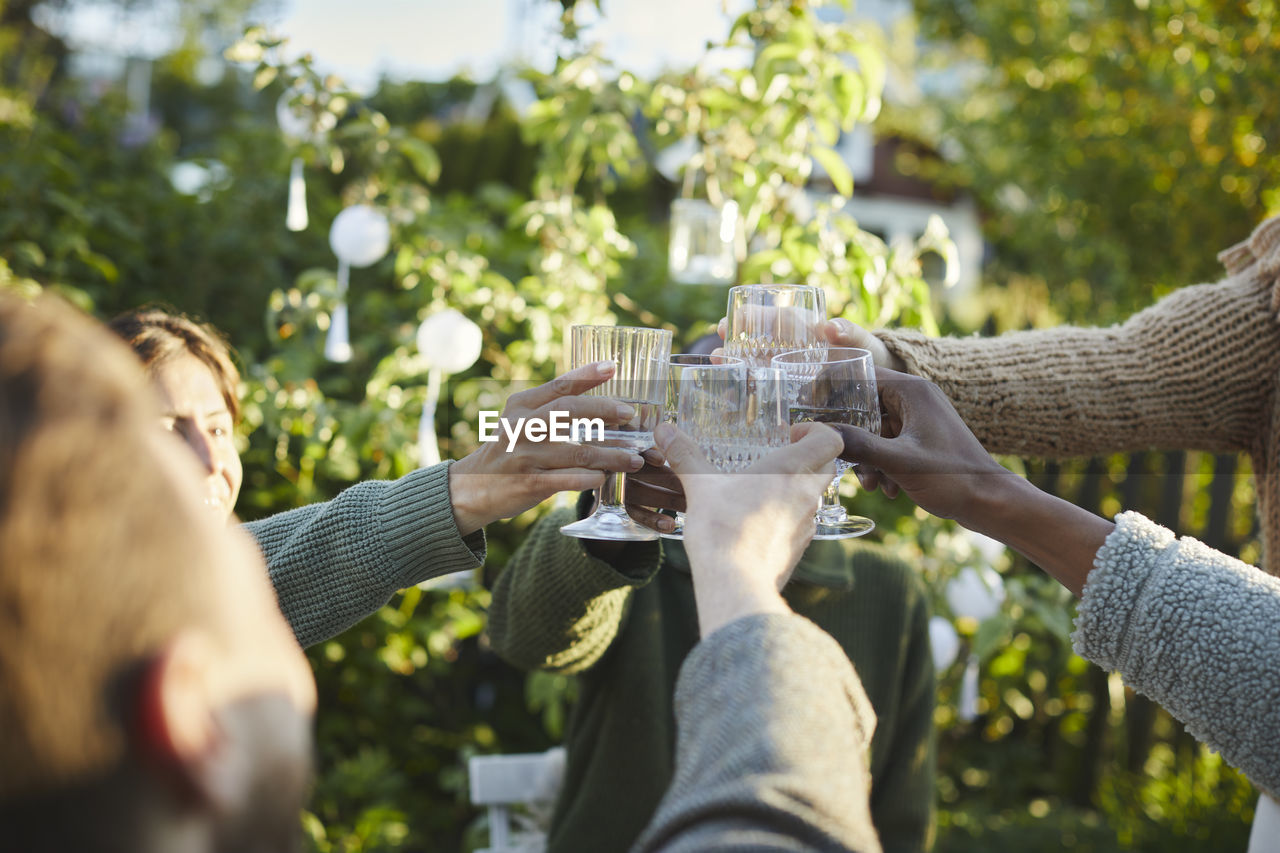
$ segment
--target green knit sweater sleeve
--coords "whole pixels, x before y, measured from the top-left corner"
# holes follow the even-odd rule
[[[244,525],[261,547],[282,610],[302,646],[308,646],[336,635],[382,607],[396,591],[444,574],[473,569],[484,563],[485,543],[483,530],[462,537],[454,519],[448,485],[448,462],[417,470],[396,481],[368,481],[348,488],[332,500],[275,515]]]
[[[577,519],[572,509],[554,511],[538,522],[493,584],[488,631],[493,648],[504,659],[523,670],[542,669],[563,673],[578,673],[591,667],[603,656],[621,629],[633,589],[649,583],[661,564],[658,542],[629,543],[611,563],[588,554],[584,541],[561,534],[558,528]]]

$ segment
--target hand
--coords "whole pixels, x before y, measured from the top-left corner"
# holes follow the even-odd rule
[[[640,456],[629,450],[563,442],[529,441],[523,431],[509,453],[506,434],[500,434],[501,441],[486,444],[449,467],[450,496],[458,529],[464,536],[496,520],[515,516],[560,491],[595,489],[603,484],[604,472],[636,472],[644,465]],[[566,412],[569,418],[600,418],[607,424],[625,423],[633,415],[630,407],[606,397],[578,396],[613,377],[617,367],[613,363],[602,362],[577,368],[545,384],[510,395],[500,417],[513,422],[519,418],[548,420],[551,411]]]
[[[844,440],[843,460],[859,464],[858,477],[864,488],[873,489],[878,485],[892,498],[900,488],[921,507],[938,517],[953,518],[967,525],[966,511],[974,510],[975,500],[1000,479],[1015,476],[994,461],[961,419],[948,399],[936,385],[920,378],[877,367],[877,383],[885,413],[882,437],[849,425],[834,425]]]
[[[907,366],[901,359],[889,351],[883,342],[868,330],[843,318],[835,318],[827,322],[823,329],[823,333],[832,345],[862,348],[870,351],[877,366],[890,368],[896,371],[905,372]]]
[[[665,457],[654,447],[641,454],[646,464],[639,472],[629,475],[626,482],[625,501],[628,514],[637,521],[660,531],[669,532],[675,528],[675,519],[656,511],[662,509],[684,512],[686,508],[686,498],[678,477],[666,463]]]
[[[903,373],[906,369],[906,365],[901,359],[889,351],[883,342],[869,331],[843,318],[835,318],[824,323],[819,332],[834,346],[842,346],[866,349],[872,353],[874,363],[878,366],[887,367]],[[722,339],[727,335],[727,319],[722,317],[717,326],[717,331]]]
[[[644,466],[639,472],[631,474],[627,477],[625,489],[625,507],[631,518],[654,529],[669,533],[675,529],[675,519],[656,510],[667,509],[683,512],[686,507],[685,496],[678,477],[666,464],[666,458],[655,447],[642,452]],[[611,562],[635,543],[619,541],[582,539],[582,543],[587,552],[600,559]]]
[[[701,633],[705,637],[722,625],[749,614],[788,611],[780,593],[814,532],[814,516],[821,493],[834,475],[833,460],[842,447],[838,436],[825,425],[809,423],[792,427],[793,444],[769,454],[742,472],[722,473],[711,466],[691,439],[670,425],[660,425],[654,437],[684,488],[687,503],[684,542],[690,560]]]
[[[863,465],[858,478],[870,489],[878,482],[891,496],[900,488],[921,507],[939,517],[952,518],[968,528],[1001,541],[1030,559],[1077,596],[1081,594],[1097,553],[1114,527],[1113,523],[1043,491],[997,464],[966,426],[942,391],[930,381],[877,367],[877,381],[885,414],[885,438],[845,424],[836,426],[844,439],[843,459]]]

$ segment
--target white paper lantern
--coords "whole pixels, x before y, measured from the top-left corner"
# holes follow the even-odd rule
[[[466,370],[476,362],[481,354],[483,339],[482,331],[477,325],[455,309],[446,309],[430,316],[422,322],[417,333],[417,343],[419,351],[434,369],[438,369],[447,374],[455,374]]]
[[[940,672],[946,669],[955,661],[960,649],[960,642],[958,634],[951,622],[942,616],[933,616],[930,621],[928,628],[932,655],[934,660],[935,670]]]
[[[340,261],[352,267],[360,268],[372,265],[386,255],[390,245],[390,227],[386,216],[371,206],[362,204],[349,207],[338,214],[331,226],[329,240],[331,248]]]
[[[997,614],[1005,596],[1001,576],[994,569],[985,566],[980,569],[964,568],[947,586],[945,595],[952,612],[958,617],[968,617],[981,622]]]

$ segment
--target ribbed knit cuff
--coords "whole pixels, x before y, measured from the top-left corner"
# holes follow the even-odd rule
[[[1083,589],[1072,638],[1075,652],[1108,670],[1131,670],[1131,638],[1136,616],[1144,611],[1144,595],[1153,577],[1176,551],[1176,538],[1173,533],[1135,512],[1124,512],[1115,517],[1116,526],[1095,556],[1094,566]]]
[[[386,553],[396,568],[393,577],[399,588],[405,588],[429,579],[456,572],[474,569],[483,563],[486,555],[486,541],[482,530],[463,537],[457,528],[448,487],[448,469],[452,462],[448,461],[412,472],[391,484],[382,496],[377,509],[377,519]]]

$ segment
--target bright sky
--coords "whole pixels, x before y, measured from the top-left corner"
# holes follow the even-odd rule
[[[541,0],[285,0],[283,14],[271,23],[300,51],[310,51],[322,65],[332,68],[357,87],[372,84],[380,73],[438,80],[464,69],[480,80],[490,77],[501,63],[521,56],[536,67],[548,69],[554,55],[552,37],[560,4]],[[726,36],[730,19],[722,10],[722,0],[605,0],[606,19],[591,28],[591,37],[606,42],[606,53],[622,67],[648,74],[667,66],[692,64],[701,54],[706,39]],[[743,0],[729,0],[732,9],[742,8]]]
[[[296,52],[311,52],[321,67],[338,73],[356,88],[371,88],[383,72],[399,78],[444,79],[462,71],[478,79],[490,79],[501,64],[519,61],[547,71],[552,66],[560,5],[548,0],[269,0],[257,20],[288,39]],[[739,11],[749,6],[751,0],[604,0],[606,18],[600,19],[590,2],[583,2],[578,19],[588,25],[588,40],[604,42],[607,55],[621,67],[649,76],[668,67],[690,65],[700,57],[707,39],[723,40],[732,17],[724,9]],[[178,39],[177,3],[167,0],[128,6],[110,0],[77,0],[69,12],[54,6],[37,7],[36,20],[67,38],[78,50],[117,56],[158,56],[175,47]]]

